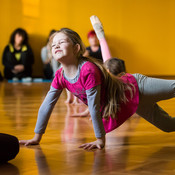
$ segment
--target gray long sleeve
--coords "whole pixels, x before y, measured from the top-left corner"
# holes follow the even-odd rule
[[[96,138],[99,138],[105,135],[106,134],[105,131],[102,120],[100,109],[100,102],[101,86],[99,85],[97,86],[92,88],[88,90],[86,90],[88,105],[92,120],[94,130]]]
[[[50,117],[52,111],[62,91],[62,90],[55,89],[55,88],[51,86],[49,91],[46,96],[41,106],[40,107],[38,114],[37,122],[35,128],[35,133],[44,133],[47,126],[48,121]]]

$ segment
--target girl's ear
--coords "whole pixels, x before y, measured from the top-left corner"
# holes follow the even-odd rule
[[[77,44],[75,45],[74,46],[74,54],[77,54],[80,50],[80,46],[81,45]]]

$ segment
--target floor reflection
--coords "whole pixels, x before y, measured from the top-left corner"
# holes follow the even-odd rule
[[[153,172],[160,175],[161,173],[162,175],[166,174],[167,170],[171,172],[169,173],[175,174],[172,172],[175,172],[174,164],[175,162],[175,148],[174,146],[172,147],[165,146],[154,152],[145,159],[145,160],[130,168],[128,172],[137,174],[142,172],[143,171]]]
[[[127,134],[124,133],[131,131],[132,131],[137,124],[135,122],[135,126],[131,126],[132,121],[129,121],[119,129],[118,130],[120,133],[121,131],[123,135],[112,135],[108,137],[107,138],[107,143],[108,143],[105,149],[101,150],[86,151],[82,150],[74,150],[71,144],[70,143],[74,142],[77,143],[77,141],[83,143],[87,140],[83,139],[77,140],[77,138],[82,138],[78,135],[81,133],[84,133],[83,128],[85,127],[81,127],[89,124],[92,128],[92,124],[90,120],[89,122],[89,118],[81,120],[81,118],[79,118],[69,117],[80,112],[81,112],[87,108],[82,108],[79,106],[67,105],[67,113],[65,119],[65,127],[62,133],[62,141],[70,144],[64,144],[67,151],[66,154],[66,162],[67,164],[71,164],[71,168],[70,172],[77,172],[78,169],[86,169],[84,165],[88,163],[91,167],[91,172],[89,172],[89,173],[94,175],[103,173],[104,174],[111,172],[121,171],[125,169],[128,156],[129,145],[128,138]],[[92,158],[91,162],[87,162],[86,157],[87,153],[89,155],[88,156]],[[114,149],[113,145],[114,143],[115,147]],[[118,147],[116,147],[116,144],[118,144]],[[111,150],[115,149],[115,151]],[[139,122],[139,117],[138,120]]]
[[[55,107],[40,145],[25,147],[26,146],[21,147],[19,154],[7,164],[0,165],[0,175],[27,175],[31,174],[46,175],[71,174],[82,175],[115,175],[113,174],[122,175],[170,175],[175,174],[175,170],[174,166],[175,162],[175,154],[174,133],[164,133],[158,130],[140,117],[136,116],[127,121],[120,127],[112,132],[108,133],[106,137],[106,147],[102,150],[96,150],[88,151],[78,148],[83,143],[94,141],[95,137],[92,124],[88,117],[75,117],[77,114],[86,110],[86,106],[82,105],[73,105],[65,104],[66,94],[63,93]],[[32,86],[28,86],[20,84],[0,84],[0,108],[1,120],[0,124],[1,132],[12,134],[16,136],[20,139],[29,139],[33,137],[36,120],[39,107],[43,99],[49,88],[50,84],[32,84]],[[170,106],[173,108],[175,102],[173,101]]]
[[[67,112],[65,116],[65,123],[64,130],[62,132],[61,137],[63,142],[71,142],[80,141],[84,142],[85,140],[85,138],[81,138],[80,135],[81,133],[85,133],[86,131],[87,126],[93,127],[91,121],[89,121],[89,115],[86,119],[82,120],[80,119],[82,118],[70,117],[73,115],[81,112],[85,110],[86,108],[86,106],[84,105],[76,105],[66,104],[67,108]],[[83,126],[85,127],[82,127]]]
[[[20,175],[19,169],[14,165],[10,163],[6,163],[4,164],[0,164],[0,174],[3,175]]]
[[[34,148],[35,156],[36,163],[38,168],[39,175],[51,175],[51,172],[49,167],[48,164],[46,157],[41,147],[40,146],[36,146],[38,147]]]

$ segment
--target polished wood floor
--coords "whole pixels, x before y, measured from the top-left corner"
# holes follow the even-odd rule
[[[51,117],[45,134],[39,146],[20,147],[20,151],[14,160],[11,160],[8,164],[0,165],[0,175],[82,175],[107,175],[175,175],[175,133],[165,133],[159,130],[138,116],[134,116],[128,121],[120,127],[107,135],[107,143],[105,149],[93,151],[85,151],[78,148],[80,144],[94,140],[94,135],[91,121],[87,118],[72,118],[70,115],[85,109],[85,105],[67,105],[64,103],[66,99],[66,93],[64,92],[57,103]],[[4,82],[0,84],[0,132],[14,135],[20,139],[30,139],[33,137],[35,124],[39,107],[43,100],[50,86],[50,83],[31,83],[27,84],[17,83],[8,83]],[[168,111],[171,115],[175,116],[175,99],[163,102],[159,104]]]

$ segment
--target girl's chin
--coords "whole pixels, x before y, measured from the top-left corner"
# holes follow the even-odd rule
[[[53,58],[55,59],[53,60],[60,61],[61,58]]]

